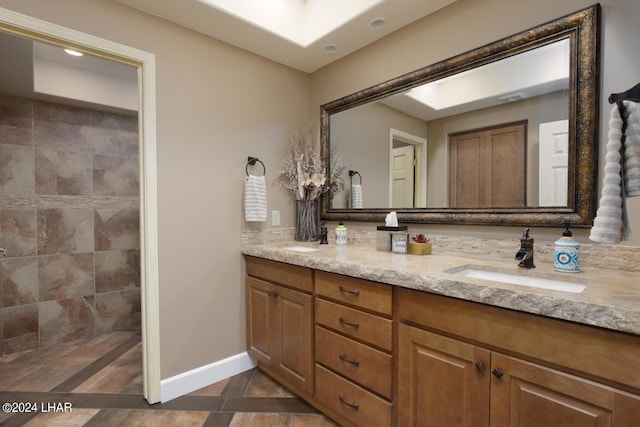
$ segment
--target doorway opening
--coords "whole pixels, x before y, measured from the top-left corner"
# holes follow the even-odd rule
[[[139,151],[138,162],[140,197],[139,207],[140,247],[140,283],[141,295],[143,382],[144,396],[149,403],[160,402],[159,325],[157,223],[156,145],[155,122],[155,58],[152,54],[50,23],[5,9],[0,8],[0,32],[15,36],[64,48],[69,48],[119,63],[126,64],[137,68],[138,100],[139,107],[138,118]]]

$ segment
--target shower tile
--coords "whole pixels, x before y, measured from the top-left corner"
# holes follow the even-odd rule
[[[34,118],[55,122],[62,122],[86,125],[91,123],[91,110],[89,110],[82,108],[47,102],[41,101],[34,101],[33,111]]]
[[[0,94],[0,142],[7,132],[11,133],[13,129],[24,129],[31,130],[33,127],[33,102],[28,99],[4,94]]]
[[[0,195],[33,195],[35,186],[34,173],[34,157],[32,148],[18,145],[0,144]]]
[[[37,304],[31,304],[27,305],[2,308],[2,328],[3,352],[6,354],[36,348],[39,342],[38,331],[38,309]]]
[[[92,159],[90,154],[86,153],[53,150],[47,149],[35,149],[35,190],[37,194],[58,195],[87,195],[91,194],[91,175]]]
[[[0,144],[6,144],[26,146],[33,146],[33,128],[24,128],[12,127],[4,126],[0,125]]]
[[[123,157],[100,155],[95,155],[93,159],[93,169],[92,173],[93,191],[95,195],[102,196],[111,196],[134,197],[139,195],[139,188],[138,171],[139,167],[137,157]]]
[[[37,215],[38,227],[38,254],[45,254],[91,252],[94,250],[93,228],[93,218],[91,209],[38,209]]]
[[[36,119],[34,122],[34,145],[38,148],[45,148],[71,151],[86,152],[90,152],[91,148],[87,141],[87,131],[84,126],[78,124],[54,121]]]
[[[77,298],[61,300],[42,302],[38,304],[40,340],[41,345],[52,345],[71,342],[92,337],[95,333],[94,306],[93,297],[89,298]]]
[[[141,324],[141,301],[140,288],[135,289],[99,294],[96,295],[96,327],[97,333],[102,333],[120,330],[128,330],[139,329]]]
[[[5,259],[0,262],[0,267],[2,270],[0,277],[1,282],[0,287],[2,291],[0,307],[9,307],[37,303],[38,301],[38,271],[36,257],[19,258]]]
[[[101,293],[140,287],[140,252],[137,250],[116,250],[114,251],[100,251],[95,253],[95,283],[96,293]]]
[[[36,256],[36,213],[35,209],[0,209],[0,246],[7,248],[7,257]]]
[[[93,253],[85,253],[83,254],[71,254],[47,256],[39,256],[38,262],[39,301],[45,301],[61,299],[93,295],[94,291],[94,257]]]
[[[95,153],[123,156],[137,156],[139,152],[138,121],[136,117],[121,116],[108,113],[96,112],[92,112],[92,125],[91,142]]]
[[[139,209],[95,209],[95,249],[98,251],[122,249],[139,249]]]

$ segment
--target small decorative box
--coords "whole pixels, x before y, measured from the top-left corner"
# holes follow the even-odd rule
[[[395,253],[401,253],[405,254],[408,252],[409,244],[409,234],[406,232],[391,232],[391,251]]]
[[[385,226],[377,226],[377,250],[382,251],[392,251],[391,240],[391,233],[396,232],[406,232],[408,228],[407,226],[399,226],[395,227]]]

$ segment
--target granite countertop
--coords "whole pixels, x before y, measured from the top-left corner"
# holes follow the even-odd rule
[[[310,244],[297,242],[285,244],[247,244],[242,247],[243,254],[384,283],[530,313],[640,335],[640,274],[636,273],[588,267],[577,273],[560,273],[553,270],[553,264],[536,260],[536,269],[527,270],[517,267],[517,261],[483,256],[478,257],[441,254],[435,254],[423,256],[377,251],[375,247],[350,245],[344,246]],[[586,288],[580,293],[549,290],[460,276],[454,273],[463,266],[498,271],[506,273],[586,284]],[[291,246],[303,247],[318,250],[305,252],[284,249]]]

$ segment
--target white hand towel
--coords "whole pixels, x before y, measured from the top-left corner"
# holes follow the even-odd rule
[[[589,238],[594,241],[610,244],[616,244],[631,238],[631,230],[629,226],[625,197],[633,195],[640,195],[640,118],[637,104],[624,101],[628,114],[625,137],[624,160],[621,154],[622,148],[622,128],[623,122],[617,105],[612,108],[609,124],[608,140],[606,150],[604,176],[602,192],[596,216]],[[622,177],[622,167],[624,161],[624,183]]]
[[[245,221],[263,222],[267,220],[267,201],[266,180],[264,175],[260,176],[248,175],[245,180],[244,203]]]
[[[360,209],[363,207],[362,186],[361,184],[352,184],[351,187],[351,208],[356,209]]]
[[[624,102],[629,113],[627,121],[626,136],[623,149],[624,155],[625,197],[640,196],[640,104],[632,102]]]

